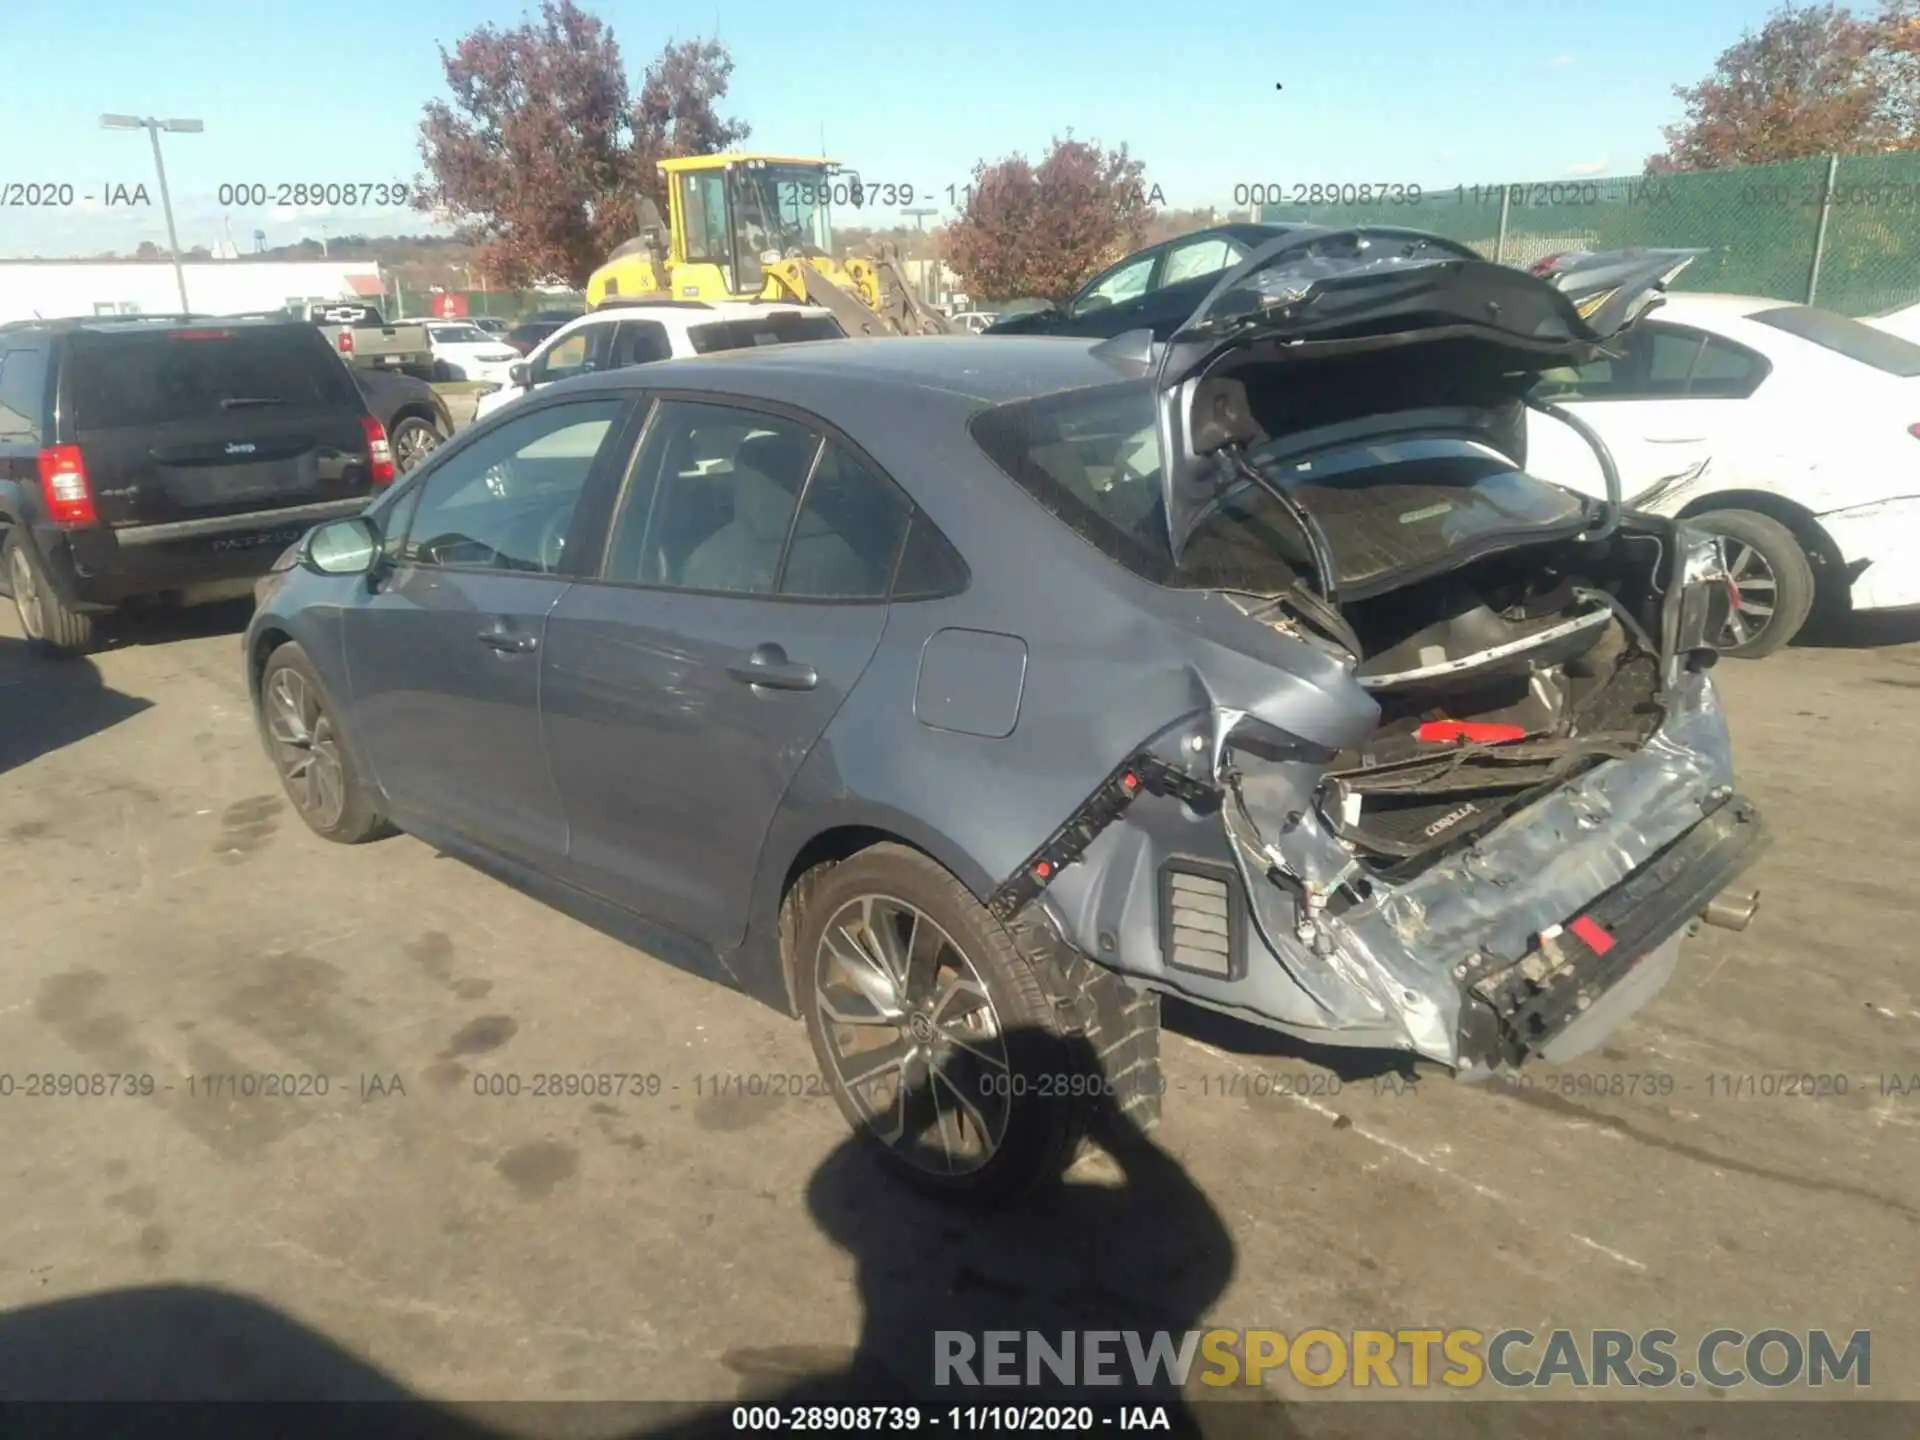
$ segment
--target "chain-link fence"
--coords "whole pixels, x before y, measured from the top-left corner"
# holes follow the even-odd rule
[[[1614,177],[1484,185],[1465,184],[1437,191],[1405,186],[1303,185],[1243,186],[1239,203],[1256,205],[1264,221],[1308,221],[1324,224],[1391,224],[1432,231],[1460,240],[1502,263],[1525,265],[1558,251],[1639,246],[1708,248],[1680,278],[1677,289],[1749,294],[1812,303],[1853,316],[1872,315],[1920,301],[1920,152],[1905,152],[1811,158],[1786,163],[1664,176]]]

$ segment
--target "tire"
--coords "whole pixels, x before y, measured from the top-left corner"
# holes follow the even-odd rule
[[[1062,950],[1035,927],[999,923],[953,876],[924,854],[896,844],[880,844],[804,876],[789,898],[784,929],[800,1012],[828,1087],[852,1129],[903,1179],[940,1195],[986,1203],[1008,1199],[1054,1181],[1074,1158],[1084,1137],[1117,1108],[1143,1130],[1158,1116],[1158,997],[1134,994],[1108,972]],[[918,953],[934,984],[907,987],[911,1003],[901,1006],[897,967],[876,965],[873,935],[892,928],[894,954]]]
[[[389,440],[397,474],[406,474],[425,461],[446,439],[432,423],[417,416],[409,416],[398,421]]]
[[[1760,658],[1773,654],[1791,642],[1805,624],[1815,599],[1815,579],[1805,552],[1791,530],[1773,518],[1753,511],[1720,510],[1689,517],[1686,523],[1721,537],[1736,589],[1742,594],[1742,610],[1731,617],[1718,645],[1721,653],[1736,658]],[[1756,628],[1750,605],[1771,605],[1771,611]]]
[[[3,550],[8,582],[21,628],[31,647],[47,656],[73,659],[88,654],[96,643],[94,616],[68,608],[55,592],[39,559],[15,529],[8,532]]]
[[[263,670],[256,716],[262,739],[290,801],[314,834],[340,844],[358,844],[393,833],[364,769],[333,722],[331,700],[305,652],[298,644],[290,641],[273,650]]]

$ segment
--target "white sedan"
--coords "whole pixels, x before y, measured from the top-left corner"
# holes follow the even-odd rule
[[[1628,506],[1681,517],[1719,536],[1738,599],[1721,642],[1724,652],[1744,658],[1769,654],[1791,641],[1817,603],[1842,613],[1920,608],[1920,346],[1868,325],[1813,307],[1742,295],[1676,294],[1636,326],[1619,357],[1545,375],[1535,391],[1598,431],[1614,457]],[[1605,491],[1592,451],[1563,423],[1529,410],[1527,468],[1533,473],[1591,494]]]
[[[504,386],[508,381],[508,369],[522,358],[519,353],[498,336],[489,335],[474,324],[464,321],[431,321],[426,324],[436,367],[447,378],[485,381]]]

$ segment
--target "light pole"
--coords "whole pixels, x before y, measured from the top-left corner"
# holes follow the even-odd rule
[[[174,219],[158,135],[163,130],[178,133],[202,133],[205,127],[200,119],[158,119],[124,115],[106,114],[100,117],[103,128],[118,130],[146,129],[150,135],[169,238],[171,256],[177,284],[182,312],[189,313],[190,309]]]
[[[922,269],[922,279],[921,283],[922,299],[929,304],[934,304],[937,290],[937,260],[933,272],[927,269],[928,261],[924,253],[920,258]],[[909,208],[902,211],[905,216],[916,219],[918,232],[924,233],[924,221],[927,216],[939,214],[938,210],[930,208]]]

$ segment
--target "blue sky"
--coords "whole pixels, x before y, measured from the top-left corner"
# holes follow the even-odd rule
[[[1056,133],[1130,146],[1170,205],[1231,204],[1235,186],[1257,182],[1416,183],[1429,187],[1635,172],[1679,112],[1671,87],[1703,77],[1720,51],[1765,18],[1775,0],[1372,0],[1368,3],[1038,3],[1034,0],[926,0],[867,8],[727,0],[679,6],[606,0],[587,6],[612,24],[633,76],[666,41],[717,32],[737,60],[728,109],[754,123],[753,147],[808,154],[826,150],[871,181],[914,184],[942,207],[980,159],[1041,152]],[[183,246],[218,243],[227,229],[245,250],[257,228],[274,244],[309,235],[423,229],[418,217],[369,209],[295,212],[218,204],[220,185],[410,181],[418,171],[417,126],[424,103],[445,93],[437,49],[484,21],[509,26],[535,6],[522,0],[336,0],[314,7],[249,0],[1,0],[0,44],[11,75],[42,77],[0,121],[0,203],[20,184],[73,185],[72,208],[0,207],[0,257],[119,250],[166,236],[145,135],[101,131],[100,112],[200,117],[206,132],[163,140]],[[147,208],[103,207],[106,186],[146,184]]]

